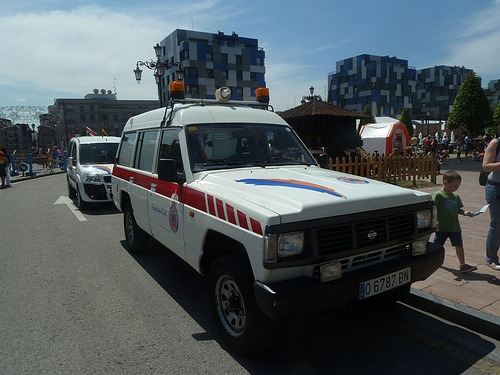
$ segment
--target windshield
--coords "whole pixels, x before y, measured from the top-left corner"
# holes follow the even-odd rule
[[[265,124],[239,124],[205,124],[188,126],[186,134],[191,167],[194,172],[210,169],[233,168],[245,166],[259,166],[264,167],[274,165],[316,164],[314,159],[295,134],[289,127],[285,126]]]
[[[118,146],[118,143],[104,143],[82,144],[80,147],[80,164],[113,164],[115,159]]]

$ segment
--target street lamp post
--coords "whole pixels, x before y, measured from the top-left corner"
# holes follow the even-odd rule
[[[177,66],[177,76],[178,80],[183,80],[183,74],[182,67],[180,62],[162,62],[161,57],[162,47],[157,43],[154,47],[156,57],[156,61],[152,60],[148,61],[138,61],[136,64],[136,69],[133,70],[135,75],[136,81],[140,83],[142,75],[142,71],[139,67],[144,66],[149,69],[154,71],[155,80],[157,84],[158,90],[158,95],[160,107],[164,107],[163,98],[161,87],[161,80],[165,72],[166,71],[175,66]]]
[[[309,89],[310,93],[310,95],[302,97],[301,104],[305,104],[306,102],[317,101],[315,100],[322,101],[322,99],[320,95],[315,95],[314,93],[314,89],[315,89],[312,85]]]

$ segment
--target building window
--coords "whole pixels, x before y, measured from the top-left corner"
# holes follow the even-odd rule
[[[242,55],[236,55],[236,64],[240,64],[241,66],[242,62]]]
[[[221,56],[221,62],[226,63],[228,63],[228,55],[226,53],[222,53]]]
[[[221,73],[222,78],[224,79],[228,79],[228,71],[226,70],[222,70]]]
[[[243,88],[241,87],[237,87],[236,89],[236,93],[237,97],[243,97]]]
[[[197,78],[198,76],[198,68],[194,67],[186,67],[188,68],[184,68],[184,74],[186,78]]]
[[[209,51],[205,52],[205,55],[206,61],[211,61],[209,62],[213,61],[213,53],[211,52],[207,52]]]
[[[80,121],[85,121],[85,115],[84,114],[80,114]]]
[[[255,72],[251,72],[250,75],[250,80],[254,82],[257,81],[257,73]]]
[[[187,85],[185,86],[186,94],[187,94],[195,96],[195,95],[199,95],[199,86],[197,85]]]
[[[243,79],[243,73],[242,71],[238,71],[236,72],[237,78],[237,80],[242,81]]]
[[[214,70],[212,69],[207,69],[206,76],[206,78],[214,78]]]
[[[256,57],[256,65],[260,66],[264,66],[264,58],[262,57]]]
[[[181,61],[185,60],[189,60],[189,50],[183,50],[181,51],[180,52],[180,59]]]

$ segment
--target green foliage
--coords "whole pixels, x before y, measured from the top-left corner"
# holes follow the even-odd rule
[[[410,114],[408,109],[407,108],[403,108],[399,121],[404,124],[406,125],[410,137],[412,137],[414,135],[414,131]]]
[[[489,130],[489,134],[494,135],[500,134],[500,104],[498,104],[494,112],[493,117],[493,121],[492,125]]]
[[[369,117],[363,118],[360,121],[359,127],[360,126],[370,123],[374,123],[376,122],[374,117],[372,114],[370,105],[366,105],[364,109],[363,110],[362,114]]]
[[[475,135],[483,134],[485,128],[491,125],[492,121],[492,113],[484,90],[481,86],[481,79],[473,72],[467,73],[467,75],[454,101],[452,109],[448,118],[446,126],[449,130],[461,128],[470,134]]]

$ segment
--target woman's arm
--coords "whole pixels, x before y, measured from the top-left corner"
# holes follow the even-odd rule
[[[486,172],[491,172],[500,170],[500,162],[495,162],[497,146],[498,144],[498,139],[494,138],[496,139],[491,140],[485,152],[483,160],[483,170]]]

